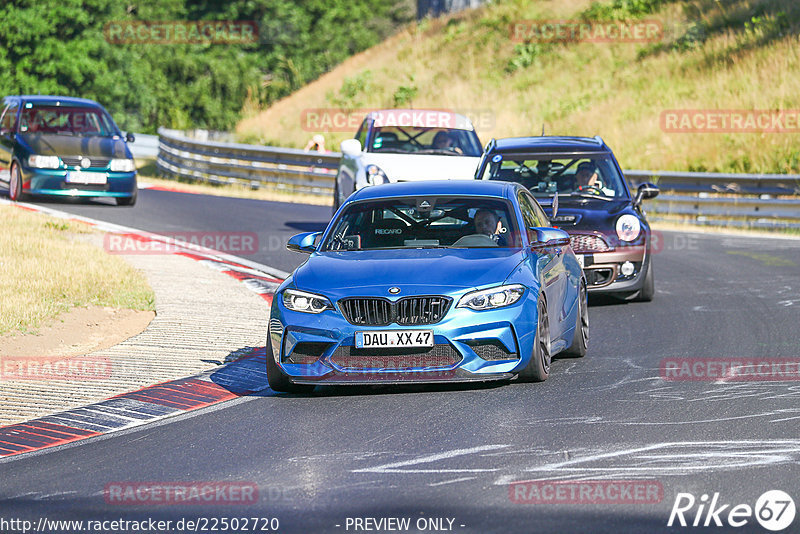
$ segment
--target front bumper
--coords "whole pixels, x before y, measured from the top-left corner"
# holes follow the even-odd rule
[[[21,166],[22,187],[23,193],[33,195],[44,195],[78,197],[98,197],[131,198],[136,192],[137,185],[136,172],[113,172],[105,170],[93,170],[87,171],[105,176],[106,184],[88,184],[70,183],[66,181],[68,171],[63,169],[43,169]]]
[[[432,325],[400,326],[393,324],[385,327],[357,326],[349,323],[336,308],[317,315],[295,312],[286,309],[277,295],[273,302],[269,331],[272,358],[292,382],[300,384],[374,384],[468,382],[511,379],[527,364],[532,353],[536,324],[536,297],[530,289],[517,304],[496,310],[476,311],[455,307],[456,299],[441,322]],[[355,332],[379,332],[387,330],[433,330],[435,344],[431,349],[395,348],[356,349]]]
[[[645,244],[639,245],[617,247],[615,250],[607,252],[598,252],[582,254],[583,258],[583,267],[587,282],[588,291],[594,293],[619,293],[636,292],[642,288],[650,261],[650,255]],[[622,272],[622,266],[627,262],[631,263],[634,270],[632,274],[626,276]]]

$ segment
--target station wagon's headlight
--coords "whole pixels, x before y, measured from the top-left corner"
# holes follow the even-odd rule
[[[620,240],[628,242],[634,240],[639,236],[641,228],[640,221],[636,216],[629,214],[624,214],[617,219],[616,226],[616,232]]]
[[[135,169],[134,159],[113,158],[110,163],[110,170],[113,172],[133,172]]]
[[[328,309],[333,309],[330,301],[325,297],[318,295],[297,290],[287,289],[282,294],[283,303],[285,307],[293,311],[318,314]]]
[[[516,284],[514,285],[506,285],[488,289],[470,292],[462,297],[456,307],[464,307],[479,311],[482,310],[499,308],[513,304],[521,298],[525,291],[525,286]]]
[[[376,165],[371,164],[366,166],[367,180],[372,185],[378,185],[390,182],[389,181],[388,178],[383,170]]]
[[[61,162],[58,156],[31,155],[28,159],[28,165],[31,167],[38,168],[57,169],[61,166]]]

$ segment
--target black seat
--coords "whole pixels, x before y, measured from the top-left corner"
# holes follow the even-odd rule
[[[406,233],[408,226],[404,221],[394,218],[377,220],[368,236],[369,248],[388,247],[394,247],[403,246],[406,238]]]

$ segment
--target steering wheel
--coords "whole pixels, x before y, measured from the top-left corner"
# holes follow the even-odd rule
[[[458,239],[452,246],[455,247],[497,247],[498,245],[493,238],[485,234],[469,234],[471,235],[464,236]]]
[[[587,185],[585,186],[580,186],[578,187],[578,191],[583,192],[593,192],[599,195],[605,195],[605,192],[599,186],[595,185]]]

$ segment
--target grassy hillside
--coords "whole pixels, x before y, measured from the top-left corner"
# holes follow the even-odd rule
[[[478,118],[476,126],[484,143],[493,137],[539,134],[544,123],[548,134],[600,135],[612,146],[625,168],[750,172],[800,172],[800,133],[665,133],[659,120],[663,111],[679,109],[800,110],[800,4],[795,0],[550,0],[542,1],[502,0],[478,10],[409,26],[405,31],[347,61],[324,76],[264,110],[251,106],[237,130],[242,141],[302,147],[313,133],[325,133],[328,149],[338,149],[338,143],[355,132],[313,132],[303,124],[305,109],[340,107],[355,109],[402,106],[454,109]],[[557,19],[604,20],[657,20],[663,25],[664,37],[656,43],[571,42],[567,43],[515,42],[511,39],[511,25],[520,21]]]

